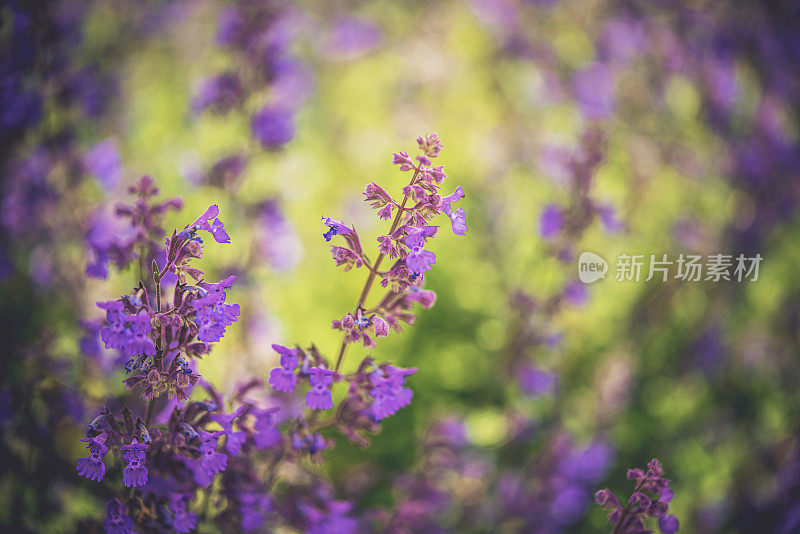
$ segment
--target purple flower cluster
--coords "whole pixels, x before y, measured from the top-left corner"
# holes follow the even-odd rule
[[[272,99],[252,116],[251,127],[253,135],[264,149],[278,149],[290,141],[295,135],[294,116],[297,110],[306,100],[311,90],[312,81],[309,69],[292,54],[291,47],[297,15],[292,9],[269,3],[254,4],[246,1],[239,1],[224,8],[219,17],[217,41],[241,59],[247,70],[222,72],[203,81],[200,85],[192,104],[193,110],[199,112],[208,109],[223,114],[242,104],[251,93],[263,89],[264,84],[270,86]]]
[[[332,246],[333,261],[347,270],[367,266],[369,274],[354,311],[333,322],[333,328],[343,332],[343,339],[335,364],[331,365],[314,347],[304,349],[273,345],[273,349],[279,356],[279,365],[269,372],[269,385],[287,397],[301,384],[307,384],[305,407],[314,411],[308,418],[300,417],[293,433],[293,448],[319,461],[319,453],[326,448],[326,442],[316,429],[334,426],[348,439],[361,446],[368,444],[367,435],[378,430],[378,422],[410,404],[414,392],[404,384],[417,369],[404,369],[388,363],[377,365],[371,357],[364,358],[354,372],[342,374],[339,370],[348,345],[359,342],[368,348],[376,346],[376,339],[388,336],[390,328],[400,332],[400,322],[412,324],[416,317],[411,311],[415,303],[429,309],[435,301],[435,293],[422,288],[424,273],[435,265],[435,254],[425,248],[438,229],[427,222],[438,214],[444,214],[450,219],[453,232],[463,236],[467,231],[465,211],[452,205],[464,196],[461,186],[444,198],[439,195],[440,185],[446,177],[442,166],[433,166],[431,160],[439,155],[443,145],[435,133],[417,138],[421,154],[412,159],[406,152],[394,153],[393,162],[404,172],[414,170],[409,184],[402,189],[402,201],[395,200],[385,189],[373,182],[367,185],[364,194],[381,219],[392,220],[388,233],[378,238],[379,250],[374,263],[366,256],[356,229],[330,218],[323,219],[327,229],[322,235],[326,242],[341,238],[344,244]],[[335,405],[332,387],[341,381],[349,384],[345,398],[339,404],[331,418],[321,423],[316,420],[317,410],[332,410]],[[365,307],[371,288],[378,277],[387,293],[371,308]],[[389,270],[381,271],[380,266],[386,255],[397,260]]]
[[[133,204],[117,204],[112,215],[101,211],[94,215],[90,230],[86,233],[86,240],[91,256],[86,268],[86,274],[91,277],[105,279],[108,274],[108,264],[112,262],[118,270],[122,270],[138,257],[140,265],[146,265],[154,259],[162,249],[160,241],[164,231],[160,226],[163,215],[170,209],[180,209],[183,203],[177,198],[158,203],[152,203],[153,198],[160,192],[150,176],[143,176],[136,185],[128,188],[128,194],[136,195],[137,199]]]
[[[653,532],[646,529],[645,524],[649,518],[657,518],[658,529],[664,534],[673,534],[679,530],[679,520],[673,515],[669,514],[669,505],[674,495],[670,487],[669,480],[663,478],[663,471],[658,460],[653,458],[647,465],[647,469],[628,469],[627,478],[636,482],[634,490],[624,507],[618,497],[612,492],[606,488],[595,493],[595,501],[605,509],[609,511],[609,523],[614,526],[613,534],[645,534]]]
[[[414,301],[428,308],[435,302],[435,294],[421,289],[425,272],[432,269],[436,262],[435,253],[427,249],[429,239],[437,235],[438,227],[429,225],[428,221],[438,214],[444,214],[450,219],[452,230],[457,235],[465,235],[468,230],[464,208],[453,209],[453,204],[465,196],[460,186],[451,194],[444,197],[439,196],[440,185],[446,177],[442,166],[433,166],[431,160],[439,155],[442,145],[437,135],[433,133],[417,139],[421,154],[413,158],[406,152],[393,153],[393,162],[402,172],[414,171],[410,183],[402,189],[402,201],[396,201],[384,188],[373,182],[367,185],[364,192],[365,199],[377,211],[379,219],[394,220],[387,234],[378,237],[378,255],[373,265],[363,252],[358,234],[354,229],[332,219],[324,219],[328,229],[323,235],[327,242],[337,235],[344,238],[346,246],[332,246],[332,255],[337,265],[344,265],[345,270],[366,266],[370,270],[367,289],[378,276],[381,286],[390,290],[375,308],[368,310],[363,308],[363,297],[356,307],[355,312],[346,314],[342,319],[333,322],[333,327],[344,332],[347,343],[360,342],[369,348],[376,344],[370,333],[376,338],[388,335],[388,326],[400,331],[399,320],[411,324],[415,316],[408,311]],[[379,271],[382,260],[386,257],[397,260],[387,271]]]

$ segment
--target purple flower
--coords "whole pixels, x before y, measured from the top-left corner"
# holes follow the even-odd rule
[[[366,53],[379,44],[382,39],[381,31],[374,23],[350,17],[343,17],[336,20],[328,36],[325,48],[326,52],[349,58],[353,58]]]
[[[673,534],[679,531],[679,522],[677,518],[673,515],[663,515],[658,518],[658,527],[660,531],[664,534]]]
[[[342,223],[338,221],[328,218],[324,218],[324,224],[329,228],[328,232],[324,233],[323,236],[328,243],[331,240],[333,236],[337,235],[350,236],[354,235],[355,233],[353,229],[348,227]]]
[[[294,390],[297,382],[297,378],[294,372],[298,365],[298,361],[294,350],[273,343],[272,348],[280,354],[280,366],[275,368],[270,371],[269,384],[274,390],[290,393]]]
[[[396,165],[400,165],[400,171],[408,171],[414,168],[414,164],[413,160],[406,151],[402,151],[398,153],[393,153],[392,164]]]
[[[239,511],[241,515],[241,527],[243,531],[248,532],[259,530],[266,520],[268,514],[272,509],[272,502],[269,496],[258,493],[247,492],[240,495],[239,499],[240,503],[239,507]]]
[[[435,235],[438,229],[436,226],[424,226],[420,228],[413,228],[403,242],[411,249],[406,258],[406,265],[411,273],[417,275],[422,273],[426,270],[430,270],[436,262],[435,254],[422,248],[426,238]]]
[[[208,108],[212,108],[214,112],[222,114],[226,113],[236,106],[243,94],[241,82],[236,74],[232,73],[223,73],[207,79],[201,83],[192,102],[192,109],[194,113],[198,113]]]
[[[573,92],[577,103],[582,113],[589,119],[607,119],[614,113],[614,81],[610,69],[601,63],[594,63],[584,69],[574,74],[572,82]]]
[[[374,331],[375,337],[387,337],[389,330],[389,324],[381,317],[376,315],[372,317],[371,321]]]
[[[233,425],[236,419],[240,417],[245,407],[241,405],[237,410],[229,414],[214,414],[210,416],[210,419],[218,423],[223,429],[223,433],[226,437],[225,447],[228,454],[234,456],[238,455],[245,441],[247,436],[246,432],[233,430]]]
[[[192,301],[192,306],[196,311],[195,322],[198,327],[198,339],[206,343],[217,342],[221,340],[225,333],[226,328],[235,322],[240,314],[239,304],[229,304],[225,303],[226,294],[225,289],[231,287],[236,277],[232,276],[216,284],[201,284],[202,291],[207,291],[206,295]]]
[[[103,432],[95,437],[82,439],[81,441],[86,442],[90,452],[90,456],[78,459],[77,464],[78,474],[91,480],[102,481],[105,471],[105,466],[103,462],[103,458],[109,449],[105,444],[107,437],[107,433]]]
[[[595,495],[595,501],[608,511],[609,522],[616,526],[615,531],[632,533],[641,532],[647,519],[657,517],[659,529],[666,534],[672,534],[678,531],[679,526],[677,518],[668,514],[670,502],[674,496],[669,484],[669,480],[663,478],[663,470],[658,460],[653,458],[647,465],[646,470],[636,468],[627,470],[627,478],[636,482],[636,490],[628,500],[628,506],[624,508],[617,497],[607,489],[598,491]],[[594,472],[591,477],[583,476],[584,480],[603,478],[603,473],[588,464],[606,464],[610,462],[609,451],[603,451],[604,444],[600,444],[599,450],[592,446],[582,453],[583,459],[578,459],[577,464],[584,464],[577,470],[582,471],[587,468]]]
[[[333,405],[332,395],[329,388],[333,381],[334,375],[333,371],[319,367],[309,369],[309,380],[311,387],[306,396],[306,404],[309,409],[331,409]]]
[[[210,206],[205,212],[192,223],[186,226],[179,236],[184,237],[194,237],[195,232],[199,230],[204,230],[210,232],[217,243],[230,243],[230,238],[226,231],[222,222],[217,217],[219,214],[219,209],[216,204]],[[215,219],[213,223],[209,223],[213,219]]]
[[[130,322],[130,328],[126,329],[124,335],[124,344],[122,348],[126,356],[131,357],[141,355],[154,356],[156,353],[156,348],[154,342],[148,337],[151,330],[151,317],[149,313],[143,311],[134,316],[126,315],[125,318]]]
[[[622,227],[622,223],[616,216],[616,212],[614,206],[610,202],[596,205],[596,210],[605,231],[609,233],[618,233]]]
[[[564,222],[563,217],[563,213],[560,207],[550,204],[545,207],[540,218],[539,227],[540,235],[545,239],[551,239],[562,231]]]
[[[371,407],[371,412],[374,419],[379,420],[394,414],[401,408],[410,404],[413,394],[412,390],[404,386],[406,376],[415,373],[418,369],[403,369],[386,364],[368,376],[373,387],[370,393],[374,400]]]
[[[192,531],[197,526],[197,518],[196,514],[187,511],[186,508],[187,503],[192,497],[186,494],[176,494],[174,493],[169,496],[169,510],[173,513],[172,526],[176,533],[181,534],[185,534]]]
[[[577,281],[572,281],[566,284],[562,292],[564,299],[570,304],[576,307],[584,306],[588,301],[589,295],[585,284]]]
[[[224,454],[217,452],[216,449],[218,441],[216,434],[200,431],[198,434],[201,440],[200,451],[202,455],[197,466],[194,470],[194,479],[197,484],[204,487],[209,485],[213,481],[213,477],[218,473],[226,469],[228,457]]]
[[[313,507],[304,506],[304,512],[310,523],[307,534],[352,534],[358,532],[358,522],[347,515],[352,507],[352,503],[341,501],[331,501],[327,503],[328,507],[327,513],[324,513]]]
[[[582,449],[571,451],[559,466],[561,475],[570,480],[577,481],[589,484],[595,483],[604,477],[614,457],[614,450],[605,442],[597,440]]]
[[[430,270],[436,262],[436,257],[434,253],[423,249],[420,247],[413,247],[406,258],[406,264],[410,272],[415,275],[421,274],[426,270]]]
[[[465,196],[461,186],[458,186],[452,194],[442,198],[441,201],[441,208],[444,212],[451,220],[451,224],[453,232],[458,235],[465,235],[468,230],[466,222],[465,212],[463,208],[459,208],[453,212],[451,204],[459,200]]]
[[[251,122],[251,127],[253,134],[265,149],[274,149],[279,148],[289,142],[294,136],[294,119],[291,111],[283,108],[267,105],[254,115]]]
[[[258,410],[256,413],[256,420],[253,426],[254,433],[254,439],[256,447],[260,450],[273,447],[281,441],[281,433],[276,426],[275,413],[281,408],[275,407],[264,410]]]
[[[120,156],[114,139],[106,139],[96,145],[90,150],[86,154],[83,160],[84,165],[88,171],[94,175],[105,189],[109,191],[114,189],[118,186],[122,176],[122,165]]]
[[[239,10],[232,6],[226,6],[219,15],[217,34],[217,43],[224,45],[234,45],[236,40],[243,32],[245,26],[245,22]]]
[[[327,443],[324,437],[318,433],[308,434],[302,435],[296,432],[292,437],[292,447],[297,450],[305,450],[312,456],[314,456],[327,448]]]
[[[127,337],[126,333],[127,329],[124,317],[127,317],[123,312],[124,307],[121,301],[107,301],[105,302],[97,302],[96,305],[102,309],[106,310],[106,319],[109,325],[101,328],[100,333],[102,339],[107,349],[114,349],[123,350],[125,346]]]
[[[137,439],[133,436],[131,443],[122,447],[122,454],[123,458],[128,464],[123,471],[123,484],[127,487],[139,487],[143,486],[147,483],[148,475],[148,470],[143,464],[146,459],[145,451],[149,446],[143,443],[138,443]]]
[[[567,486],[559,489],[550,505],[550,513],[556,522],[563,525],[568,525],[573,523],[582,517],[586,510],[589,504],[589,496],[586,490],[581,487],[572,485]]]
[[[272,96],[273,107],[280,106],[286,107],[287,111],[295,111],[301,107],[312,93],[314,84],[313,72],[306,64],[291,57],[284,57],[275,61],[271,65],[271,81],[270,92]]]
[[[527,394],[533,396],[540,396],[550,394],[554,392],[557,384],[557,375],[532,366],[524,366],[518,371],[517,376],[521,389]]]
[[[259,244],[261,253],[274,269],[281,271],[288,271],[295,267],[299,262],[303,254],[302,245],[289,221],[284,215],[277,199],[269,199],[261,204],[260,208],[261,236]]]
[[[107,517],[104,522],[104,529],[107,534],[132,534],[134,531],[133,520],[125,513],[125,509],[122,504],[118,499],[114,498],[107,503]]]

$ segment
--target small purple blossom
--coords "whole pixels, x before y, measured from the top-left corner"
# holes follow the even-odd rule
[[[125,513],[126,511],[122,504],[118,499],[114,498],[109,501],[106,506],[107,512],[107,516],[104,522],[104,529],[107,534],[134,534],[134,529],[133,520]]]
[[[222,221],[217,218],[219,214],[219,209],[216,204],[210,206],[205,212],[192,223],[188,225],[178,237],[193,237],[198,230],[204,230],[210,232],[217,243],[230,243],[230,238],[225,229]],[[209,221],[213,219],[213,223]]]
[[[222,432],[226,437],[225,449],[228,454],[234,456],[238,455],[247,437],[246,431],[235,431],[233,428],[234,423],[241,415],[245,407],[241,406],[231,414],[214,414],[209,418],[217,423],[223,428]]]
[[[563,212],[560,207],[551,204],[546,206],[541,215],[539,222],[539,231],[541,236],[545,239],[553,239],[563,228],[564,223]]]
[[[146,485],[148,478],[148,470],[144,465],[146,458],[145,451],[149,446],[143,443],[139,443],[134,436],[129,444],[121,447],[123,459],[129,464],[123,469],[123,484],[127,487],[140,487]]]
[[[186,534],[194,530],[197,525],[197,515],[186,510],[187,502],[191,500],[191,496],[186,494],[178,494],[174,493],[169,496],[169,511],[173,514],[172,521],[172,526],[177,534]]]
[[[279,429],[277,428],[275,414],[280,408],[276,407],[271,409],[259,410],[256,413],[256,419],[253,427],[254,433],[254,439],[256,447],[260,450],[273,447],[281,442],[281,434]]]
[[[557,375],[539,368],[531,366],[523,366],[517,373],[518,380],[521,388],[526,394],[533,396],[539,396],[551,394],[555,391],[557,384]]]
[[[223,73],[211,77],[201,82],[192,101],[192,109],[194,113],[199,113],[208,108],[212,109],[215,113],[224,114],[234,108],[241,101],[243,94],[243,90],[241,82],[238,76],[234,73]]]
[[[251,532],[259,530],[263,525],[267,518],[268,513],[272,511],[273,507],[272,501],[268,495],[251,492],[247,492],[239,495],[239,512],[241,516],[241,527],[244,532]]]
[[[412,390],[404,386],[406,376],[416,373],[417,369],[403,369],[386,364],[368,376],[372,386],[370,393],[374,400],[371,409],[372,416],[377,421],[394,414],[401,408],[410,404],[413,394]]]
[[[320,368],[311,368],[309,371],[309,380],[311,387],[306,396],[306,405],[311,409],[331,409],[333,405],[332,395],[329,389],[333,382],[334,377],[334,373],[328,369]]]
[[[615,104],[614,100],[615,96],[614,80],[611,70],[602,63],[594,63],[575,73],[572,82],[574,96],[582,113],[589,119],[606,119],[611,117],[614,111]]]
[[[96,145],[87,152],[83,160],[84,165],[89,172],[94,175],[105,189],[112,192],[120,183],[122,176],[122,164],[120,155],[118,151],[115,139],[106,139]]]
[[[451,220],[452,231],[457,235],[465,235],[468,231],[465,212],[463,208],[459,208],[453,212],[451,204],[459,200],[465,196],[461,186],[458,186],[452,194],[442,198],[441,203],[441,209]]]
[[[663,534],[673,534],[679,531],[679,522],[677,518],[673,515],[662,515],[658,520],[658,526]]]
[[[79,475],[98,482],[102,481],[105,473],[105,467],[103,459],[109,449],[105,444],[107,437],[107,433],[103,432],[92,438],[85,438],[80,441],[86,442],[90,452],[90,456],[81,458],[77,460],[77,469]]]
[[[287,393],[291,393],[297,385],[297,377],[294,372],[298,365],[298,359],[294,350],[274,343],[271,348],[280,354],[280,366],[270,370],[269,383],[273,389]]]
[[[197,484],[204,487],[210,484],[216,474],[226,469],[228,461],[228,457],[224,454],[217,452],[216,449],[218,441],[218,437],[214,434],[203,431],[198,433],[201,441],[200,450],[202,455],[194,472],[194,479]]]
[[[140,355],[154,356],[156,353],[156,348],[154,342],[149,336],[151,329],[151,317],[149,313],[143,311],[134,316],[125,316],[129,323],[130,327],[125,330],[122,350],[127,357],[132,357]]]
[[[275,106],[267,105],[254,115],[251,122],[252,133],[262,146],[267,149],[276,149],[281,147],[287,143],[293,138],[295,133],[293,112],[290,110]]]

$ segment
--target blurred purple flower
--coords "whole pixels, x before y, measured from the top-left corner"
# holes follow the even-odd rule
[[[584,306],[588,301],[589,297],[586,285],[578,281],[571,281],[565,285],[562,294],[566,301],[573,306],[578,307]]]
[[[115,190],[121,181],[123,168],[120,155],[117,148],[117,143],[112,137],[99,143],[87,152],[83,160],[84,164],[88,171],[96,177],[106,191],[110,191]]]
[[[340,17],[333,24],[328,33],[325,43],[325,53],[335,57],[350,59],[366,54],[380,44],[382,40],[382,33],[376,24],[370,21],[353,17]]]
[[[242,86],[238,76],[234,73],[222,73],[203,80],[199,85],[191,104],[193,112],[198,113],[210,108],[215,112],[221,114],[225,114],[238,104],[242,96]]]
[[[539,224],[539,234],[545,239],[552,239],[563,229],[564,221],[563,212],[561,208],[553,204],[548,204],[544,209],[540,217]]]
[[[517,378],[521,388],[526,394],[533,396],[540,396],[553,393],[556,389],[558,378],[554,373],[548,372],[536,367],[526,365],[517,371]]]
[[[607,119],[612,116],[615,106],[615,93],[613,76],[609,68],[601,63],[594,63],[575,73],[572,80],[573,95],[580,110],[587,119]]]
[[[289,110],[271,105],[267,105],[254,115],[251,122],[251,128],[254,136],[265,149],[277,149],[289,142],[295,134],[293,113]]]

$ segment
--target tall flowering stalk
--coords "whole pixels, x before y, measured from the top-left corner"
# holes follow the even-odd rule
[[[179,478],[165,479],[164,461],[193,470],[195,483],[201,486],[225,467],[227,458],[215,451],[217,439],[227,433],[204,431],[205,424],[218,422],[216,403],[182,405],[201,377],[195,370],[194,360],[209,352],[212,343],[220,341],[227,327],[234,323],[240,314],[238,305],[226,303],[226,291],[233,284],[235,276],[218,283],[205,283],[202,272],[191,263],[202,256],[203,243],[199,232],[207,232],[219,243],[230,243],[230,238],[218,216],[219,208],[213,204],[196,220],[166,239],[166,256],[161,268],[152,260],[152,281],[141,279],[131,292],[118,299],[96,303],[107,315],[100,334],[106,348],[120,351],[127,359],[125,385],[148,401],[144,418],[126,405],[117,413],[106,408],[87,426],[85,439],[91,455],[77,461],[78,474],[100,482],[106,475],[105,458],[110,451],[126,465],[122,470],[122,484],[130,488],[150,487],[152,493],[134,494],[128,501],[127,510],[138,510],[133,519],[122,511],[125,505],[114,499],[108,505],[107,532],[131,532],[134,525],[168,521],[179,532],[189,532],[196,521],[185,513],[185,503],[194,490]],[[115,258],[118,268],[136,259],[135,249],[139,248],[139,257],[150,257],[149,241],[162,232],[157,223],[167,207],[181,207],[178,201],[150,205],[158,190],[150,178],[144,177],[130,192],[139,196],[135,206],[119,205],[116,211],[119,215],[129,217],[138,237],[125,244],[130,250],[123,252],[121,246]],[[152,424],[156,402],[164,396],[175,400],[176,404],[166,424]],[[172,274],[173,285],[171,302],[162,299],[162,283]],[[159,499],[169,501],[163,518],[155,501]],[[153,474],[161,480],[153,487]]]
[[[438,192],[446,176],[442,166],[434,166],[431,160],[439,155],[443,145],[435,133],[417,138],[420,154],[413,158],[406,152],[393,153],[393,162],[403,172],[413,172],[408,185],[402,188],[402,199],[398,200],[373,181],[365,187],[364,196],[381,219],[392,221],[386,234],[378,237],[378,253],[373,263],[365,253],[356,229],[329,218],[323,220],[328,229],[322,235],[328,243],[337,237],[345,242],[341,245],[332,245],[331,252],[335,263],[348,271],[354,268],[366,267],[369,273],[353,310],[333,322],[333,328],[343,332],[343,338],[333,367],[318,354],[310,355],[301,349],[274,345],[273,349],[280,354],[280,365],[270,371],[269,383],[277,391],[292,393],[299,382],[307,382],[310,387],[306,395],[306,407],[313,410],[333,409],[332,384],[344,381],[349,384],[347,396],[339,405],[334,416],[324,423],[317,423],[317,413],[300,422],[298,432],[308,443],[319,443],[314,431],[323,426],[335,426],[347,437],[356,443],[366,445],[364,433],[377,431],[377,422],[410,403],[413,393],[405,384],[405,379],[417,369],[401,369],[388,363],[376,364],[371,357],[364,358],[355,370],[347,375],[339,373],[349,344],[361,343],[368,348],[376,346],[376,338],[388,336],[390,327],[398,332],[402,330],[401,323],[412,324],[416,317],[412,311],[414,302],[428,309],[436,302],[433,291],[423,289],[424,273],[432,268],[436,261],[435,254],[425,248],[429,239],[437,235],[438,227],[427,223],[439,214],[447,215],[454,233],[464,235],[467,231],[464,208],[454,209],[453,204],[465,195],[459,186],[452,194],[442,197]],[[377,304],[367,307],[367,300],[377,279],[386,292]],[[381,267],[386,256],[395,260],[389,269],[381,271]]]

